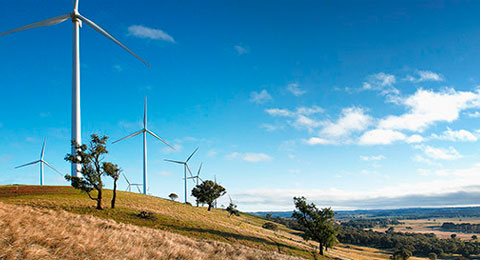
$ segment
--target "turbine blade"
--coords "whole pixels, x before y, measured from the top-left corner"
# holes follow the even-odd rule
[[[142,129],[138,131],[131,134],[116,141],[112,142],[112,144],[116,143],[125,139],[135,136],[144,132],[146,130]]]
[[[25,164],[15,167],[16,168],[14,169],[23,167],[34,164],[41,162],[41,160],[39,160]]]
[[[141,193],[141,191],[139,185],[136,186],[139,193]]]
[[[187,163],[185,163],[185,165],[187,169],[190,174],[191,177],[194,177]]]
[[[131,185],[129,181],[125,175],[126,174],[122,174],[124,177],[126,181],[129,186]]]
[[[63,176],[63,174],[57,170],[45,161],[41,161],[44,163],[53,170],[62,176]]]
[[[197,176],[201,175],[200,174],[201,169],[203,164],[203,161],[200,165],[199,169],[197,173]]]
[[[147,129],[146,130],[147,132],[154,136],[154,137],[158,139],[168,146],[174,150],[176,149],[173,147],[165,141],[162,139],[157,135],[151,131]]]
[[[184,162],[172,160],[167,159],[163,159],[166,161],[179,164],[184,164]]]
[[[39,159],[43,160],[44,156],[45,146],[46,142],[46,138],[45,137],[43,144],[41,154],[41,158]]]
[[[92,28],[106,37],[110,39],[119,45],[142,62],[149,67],[150,67],[150,65],[136,54],[119,41],[116,39],[110,34],[102,28],[93,22],[83,16],[79,14],[76,16],[83,21]]]
[[[194,151],[188,158],[186,161],[187,163],[197,151],[199,148],[198,146]]]
[[[78,4],[79,0],[72,0],[73,2],[74,10],[78,10]]]
[[[71,14],[66,14],[64,15],[63,15],[51,18],[38,22],[28,25],[11,30],[6,32],[0,33],[0,37],[9,34],[25,30],[46,26],[50,26],[58,24],[66,20],[71,17]]]

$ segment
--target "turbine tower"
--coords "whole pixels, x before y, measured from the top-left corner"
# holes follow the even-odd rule
[[[71,13],[51,18],[38,22],[11,30],[6,32],[0,33],[0,37],[11,33],[41,27],[55,25],[63,22],[70,18],[73,23],[73,51],[72,84],[72,135],[71,140],[78,144],[81,144],[81,124],[80,101],[80,68],[79,53],[80,49],[79,40],[79,30],[83,22],[98,32],[111,40],[133,55],[148,66],[151,66],[102,28],[90,20],[81,15],[78,10],[79,0],[73,0],[73,10]],[[81,164],[72,163],[71,171],[71,175],[75,177],[80,177],[81,169]],[[74,146],[72,144],[72,153],[74,156],[77,152]]]
[[[147,99],[145,96],[145,104],[144,113],[143,128],[135,132],[112,143],[113,144],[118,142],[129,138],[143,133],[143,194],[147,195],[147,146],[146,139],[147,133],[153,136],[174,150],[176,150],[174,148],[154,133],[147,128]]]
[[[56,172],[63,176],[63,174],[61,173],[44,160],[44,154],[45,150],[46,138],[45,138],[43,143],[42,148],[40,155],[40,160],[35,161],[25,164],[16,167],[14,168],[19,168],[35,164],[40,163],[40,185],[43,185],[44,181],[44,164],[46,165]]]
[[[193,176],[188,165],[188,162],[197,151],[199,148],[197,147],[193,152],[187,159],[186,161],[178,161],[167,159],[164,160],[173,163],[180,164],[184,165],[184,178],[185,196],[185,203],[187,203],[187,169],[190,174],[190,177],[194,177]]]

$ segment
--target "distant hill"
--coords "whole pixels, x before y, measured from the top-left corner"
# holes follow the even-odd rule
[[[108,208],[112,194],[112,190],[104,190],[104,210],[95,210],[95,203],[84,194],[70,187],[50,186],[0,186],[0,231],[0,259],[182,259],[186,260],[191,259],[311,259],[310,247],[291,230],[282,226],[275,232],[262,228],[266,220],[259,217],[243,213],[238,217],[229,217],[225,210],[214,209],[209,213],[205,207],[196,207],[156,197],[121,191],[117,193],[117,209]],[[149,212],[147,219],[138,216],[141,211]]]
[[[345,211],[335,211],[337,219],[349,219],[361,217],[370,218],[387,217],[391,218],[408,219],[433,218],[457,218],[480,217],[480,207],[447,207],[445,208],[418,208],[396,209],[361,210]],[[292,216],[292,211],[284,211],[280,212],[270,211],[264,212],[251,212],[251,214],[264,217],[268,214],[270,214],[274,217],[283,217],[288,218]]]

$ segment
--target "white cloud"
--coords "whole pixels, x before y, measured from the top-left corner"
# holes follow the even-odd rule
[[[470,142],[474,142],[478,140],[478,139],[475,135],[468,131],[463,129],[459,130],[451,130],[451,129],[447,127],[447,130],[442,133],[444,134],[440,135],[432,134],[432,138],[443,140],[458,141]]]
[[[157,173],[162,176],[168,176],[173,174],[169,171],[161,171]]]
[[[306,91],[300,88],[298,84],[299,83],[290,83],[292,84],[288,84],[286,88],[287,90],[288,91],[293,94],[293,95],[298,97],[303,95],[307,92]]]
[[[457,91],[453,89],[448,89],[438,92],[427,90],[419,89],[416,93],[404,99],[398,101],[407,108],[408,112],[398,116],[389,116],[379,121],[379,128],[398,130],[408,130],[417,132],[421,132],[436,122],[451,122],[458,119],[460,111],[471,108],[479,107],[480,103],[480,93]]]
[[[275,116],[287,117],[291,117],[295,115],[295,113],[287,109],[282,109],[275,108],[271,109],[266,109],[265,112],[266,112],[270,115]]]
[[[325,138],[316,137],[312,137],[304,141],[305,143],[309,145],[322,145],[333,144],[334,142],[335,141],[324,139]]]
[[[402,141],[406,139],[406,135],[400,132],[392,130],[386,129],[373,129],[375,130],[370,130],[366,132],[361,136],[359,140],[359,144],[364,145],[384,145],[391,144],[397,141]]]
[[[478,111],[476,111],[472,113],[467,113],[467,116],[471,118],[480,118],[480,112]]]
[[[233,47],[235,51],[236,51],[238,55],[241,55],[249,53],[249,50],[247,48],[240,45],[236,45]]]
[[[262,153],[245,153],[242,159],[245,161],[250,162],[254,162],[271,161],[272,159],[272,157],[266,154]]]
[[[265,112],[273,116],[286,117],[295,119],[292,121],[288,123],[297,128],[302,129],[307,128],[310,132],[314,128],[320,127],[323,123],[315,120],[307,116],[315,114],[321,113],[325,110],[317,106],[313,106],[311,107],[299,107],[294,111],[286,109],[273,108],[271,109],[266,109]]]
[[[162,40],[167,41],[173,43],[175,42],[174,38],[163,31],[159,29],[156,29],[147,27],[140,25],[133,25],[129,27],[128,28],[129,35],[131,35],[140,38],[146,38],[154,40]]]
[[[263,89],[263,90],[258,93],[258,92],[253,91],[250,95],[250,102],[252,102],[258,104],[263,104],[267,102],[272,100],[272,99],[271,95],[266,91],[268,90]]]
[[[417,71],[416,73],[418,77],[416,78],[412,76],[407,76],[406,80],[409,81],[418,83],[420,82],[433,81],[437,82],[445,80],[444,79],[444,78],[441,74],[435,73],[431,71]]]
[[[372,118],[364,113],[363,109],[355,107],[350,107],[342,110],[342,114],[339,119],[335,122],[331,122],[323,123],[326,125],[321,129],[320,134],[329,136],[334,137],[338,137],[345,136],[353,132],[358,131],[362,131],[366,129],[372,122]]]
[[[218,153],[216,150],[212,149],[207,152],[207,157],[215,157]]]
[[[121,66],[117,64],[118,65],[114,65],[113,68],[115,70],[118,72],[124,71],[123,70],[122,66]]]
[[[412,158],[413,161],[421,163],[425,163],[429,165],[436,166],[441,166],[441,164],[434,162],[431,161],[431,160],[424,157],[418,154]],[[425,172],[425,170],[423,170],[422,173],[422,175],[426,175]]]
[[[367,82],[363,82],[362,90],[367,90],[380,91],[381,95],[399,94],[399,90],[392,86],[396,83],[396,79],[394,75],[388,74],[381,72],[376,74],[371,75],[367,78]]]
[[[422,137],[422,136],[414,134],[414,135],[409,136],[406,140],[407,143],[420,143],[426,140]]]
[[[455,148],[451,147],[451,146],[446,149],[444,148],[437,148],[430,146],[420,145],[418,145],[414,148],[422,150],[426,156],[436,160],[453,160],[457,159],[462,158],[462,156]]]
[[[382,155],[378,155],[376,156],[360,156],[361,159],[365,161],[377,161],[381,160],[386,159],[386,157]]]
[[[262,153],[242,153],[234,152],[232,153],[227,155],[226,158],[229,159],[240,159],[247,162],[258,162],[271,161],[273,158],[270,156],[266,154]]]

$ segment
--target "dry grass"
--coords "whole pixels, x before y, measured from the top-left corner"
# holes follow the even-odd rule
[[[0,202],[0,259],[178,259],[199,259],[289,259],[293,260],[298,258],[241,246],[209,240],[192,239],[181,235],[159,230],[127,224],[118,223],[112,220],[101,219],[91,216],[73,214],[63,211],[57,211],[41,208],[34,208],[27,206],[9,205]]]
[[[480,233],[466,233],[446,231],[441,229],[441,225],[445,222],[451,222],[457,224],[465,223],[480,224],[480,219],[472,218],[443,218],[439,219],[426,219],[404,220],[400,221],[404,224],[392,226],[396,229],[394,230],[400,232],[423,233],[434,233],[437,237],[442,238],[450,238],[451,234],[456,234],[458,239],[467,240],[471,240],[472,235],[476,235],[480,238]],[[376,228],[372,230],[383,232],[388,228]],[[408,230],[407,227],[413,228]]]

